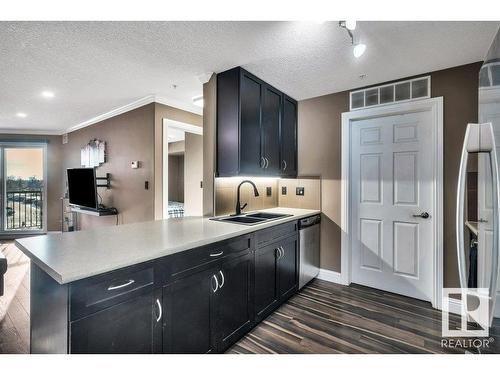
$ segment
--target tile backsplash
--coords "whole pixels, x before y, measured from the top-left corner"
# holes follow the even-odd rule
[[[288,179],[257,177],[231,177],[227,178],[215,178],[215,215],[217,216],[235,213],[236,197],[236,191],[237,187],[243,180],[248,179],[255,183],[259,192],[259,197],[254,196],[253,189],[250,184],[242,184],[240,200],[242,205],[248,202],[248,206],[243,210],[245,212],[280,206],[284,207],[299,208],[320,209],[321,185],[319,178],[308,178]],[[296,196],[296,187],[304,187],[304,196]],[[282,187],[286,187],[287,191],[286,195],[282,195]],[[266,195],[268,188],[271,188],[271,196]]]

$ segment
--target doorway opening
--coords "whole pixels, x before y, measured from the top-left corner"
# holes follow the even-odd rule
[[[203,216],[203,189],[202,185],[203,177],[203,131],[202,127],[168,119],[163,119],[163,219],[187,216]]]

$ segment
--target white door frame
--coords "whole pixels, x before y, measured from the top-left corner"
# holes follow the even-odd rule
[[[434,196],[433,209],[434,219],[433,232],[434,236],[433,247],[434,260],[433,265],[434,273],[432,306],[441,310],[443,279],[443,148],[443,98],[439,97],[409,102],[358,110],[342,113],[341,145],[342,150],[341,199],[341,283],[348,286],[351,282],[351,213],[352,207],[350,186],[351,172],[351,123],[355,121],[386,116],[417,112],[430,111],[433,119],[433,129],[434,151],[433,190]]]

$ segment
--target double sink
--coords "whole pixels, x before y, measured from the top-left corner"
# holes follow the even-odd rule
[[[291,216],[293,216],[289,214],[285,214],[266,212],[259,212],[255,213],[251,213],[238,215],[219,217],[211,218],[210,220],[225,222],[240,224],[245,225],[254,225],[262,223],[269,221]]]

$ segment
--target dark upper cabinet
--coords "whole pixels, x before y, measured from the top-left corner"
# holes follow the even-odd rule
[[[297,102],[293,99],[285,95],[283,99],[283,105],[281,123],[281,162],[280,166],[281,170],[281,176],[286,177],[296,177],[297,175]]]
[[[223,262],[221,268],[218,274],[219,278],[219,288],[216,293],[217,303],[217,327],[219,347],[218,350],[222,352],[237,341],[243,334],[249,330],[253,323],[253,296],[252,289],[253,267],[253,253],[246,253],[248,254]]]
[[[296,177],[296,125],[296,102],[262,80],[241,68],[237,67],[217,75],[217,145],[216,149],[217,169],[217,176],[234,176],[238,175],[265,176],[285,176]],[[285,128],[281,123],[286,120]],[[295,110],[289,106],[291,102]]]
[[[262,164],[261,160],[262,150],[261,123],[262,82],[249,74],[241,72],[240,103],[240,138],[239,151],[240,155],[239,168],[240,174],[262,174]],[[225,152],[221,149],[223,156]],[[233,145],[228,148],[232,149]]]
[[[163,333],[164,341],[163,352],[168,353],[180,353],[197,354],[210,353],[216,351],[215,322],[215,292],[217,288],[216,272],[215,268],[195,273],[177,280],[165,287],[163,292],[164,310],[164,328]]]
[[[139,296],[70,323],[71,353],[153,353],[161,351],[161,326],[162,312],[160,308],[161,296],[154,291],[150,291]]]
[[[262,113],[262,150],[261,154],[263,158],[265,173],[271,175],[280,175],[280,127],[282,103],[282,93],[268,85],[264,85],[263,88]]]

